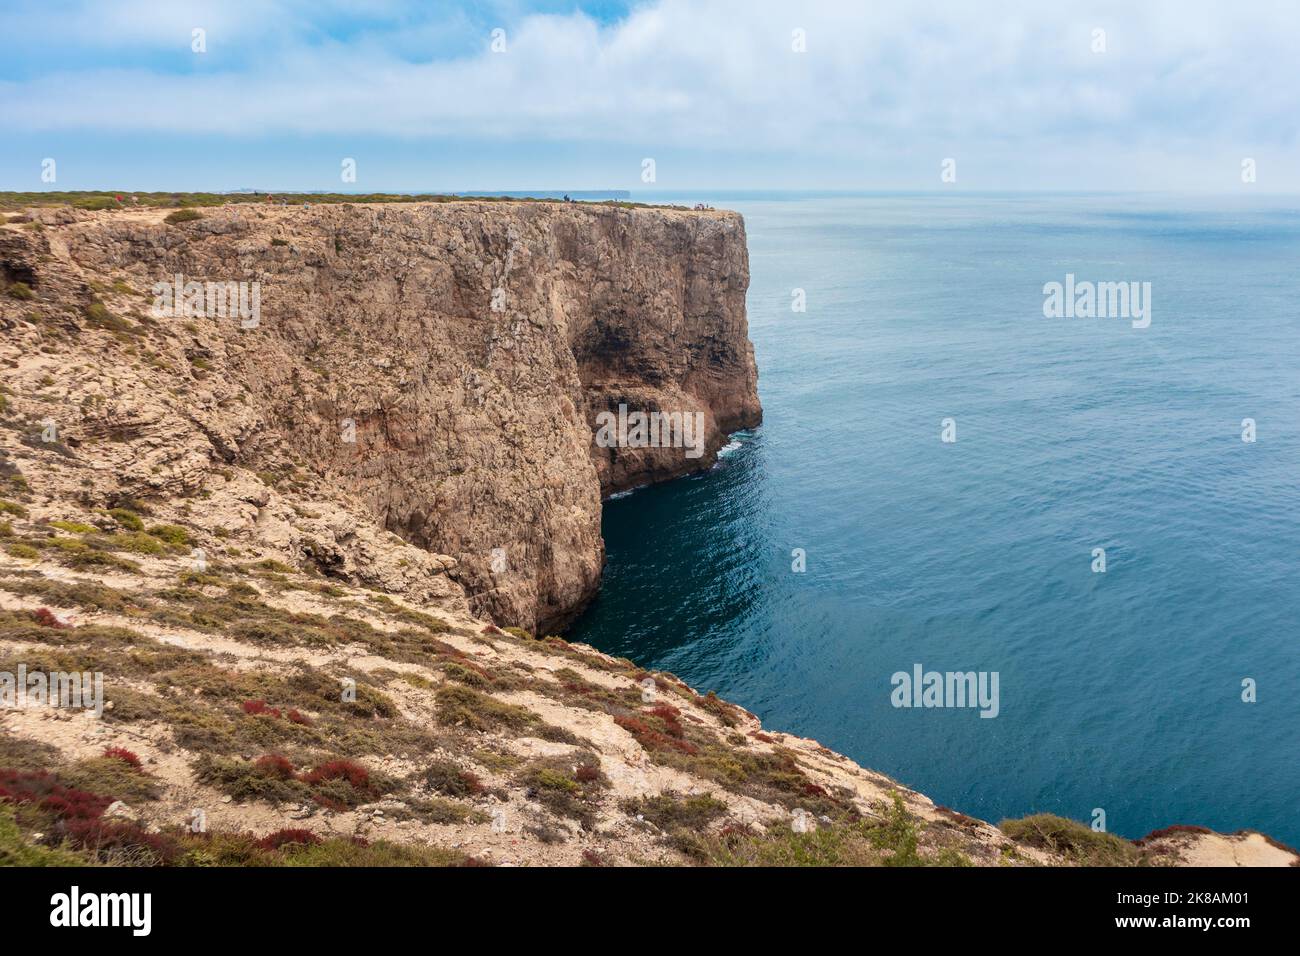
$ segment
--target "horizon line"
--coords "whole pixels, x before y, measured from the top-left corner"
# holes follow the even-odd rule
[[[812,188],[771,186],[755,187],[695,187],[643,189],[586,187],[547,187],[431,189],[379,188],[363,190],[310,189],[286,187],[249,187],[219,188],[107,187],[70,189],[50,188],[28,189],[0,188],[0,195],[35,195],[46,193],[70,195],[111,193],[245,195],[257,194],[365,196],[370,195],[400,195],[461,196],[472,198],[517,196],[523,198],[541,194],[660,195],[681,195],[697,193],[709,193],[714,195],[768,193],[811,195],[1001,195],[1042,194],[1053,195],[1157,195],[1182,196],[1247,196],[1253,193],[1275,196],[1300,196],[1300,189],[1292,191],[1246,188],[1209,190],[1036,187],[975,189],[964,187],[851,187]]]

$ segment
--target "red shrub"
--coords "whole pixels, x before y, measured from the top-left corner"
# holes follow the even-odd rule
[[[242,703],[242,708],[246,714],[257,716],[267,716],[275,718],[283,717],[293,723],[304,726],[311,726],[313,721],[296,709],[291,709],[284,713],[278,708],[269,706],[265,700],[258,699],[256,700],[247,700]]]
[[[469,770],[457,768],[449,764],[441,764],[426,771],[425,781],[428,786],[449,795],[458,797],[480,795],[488,790],[478,775]]]
[[[936,806],[935,811],[957,824],[972,829],[980,829],[983,825],[980,821],[944,806]]]
[[[599,867],[603,867],[608,865],[604,860],[595,850],[587,849],[582,852],[582,857],[586,866]]]
[[[599,779],[601,772],[599,767],[593,764],[584,763],[578,765],[575,770],[574,775],[576,780],[583,783],[593,782]]]
[[[693,756],[699,749],[689,742],[659,731],[644,720],[634,716],[615,716],[615,723],[631,733],[641,746],[648,750],[675,750]]]
[[[685,734],[679,721],[680,711],[668,704],[658,704],[646,710],[646,713],[662,721],[666,732],[673,737],[682,738]]]
[[[648,671],[642,670],[633,676],[632,680],[638,685],[642,684],[645,679],[649,678],[653,680],[658,690],[663,691],[670,691],[673,689],[671,684],[665,679],[658,675],[652,674]]]
[[[274,832],[255,842],[260,849],[277,850],[287,845],[312,845],[322,842],[320,837],[309,830],[298,828],[286,828]]]
[[[757,740],[764,743],[776,743],[776,739],[762,732],[755,731],[751,732],[751,736]]]
[[[1196,825],[1175,824],[1170,826],[1152,831],[1145,836],[1135,841],[1135,845],[1142,846],[1149,842],[1177,833],[1205,834],[1214,832],[1207,828]]]
[[[325,762],[301,777],[304,782],[315,784],[330,780],[345,779],[354,789],[365,790],[369,788],[370,781],[368,772],[362,765],[350,760],[340,759]]]
[[[262,776],[285,780],[293,778],[295,774],[294,766],[287,758],[279,754],[272,753],[260,757],[254,764],[256,771]]]
[[[119,747],[107,747],[104,751],[103,756],[121,760],[138,770],[142,770],[142,763],[138,755],[129,750]]]
[[[129,854],[139,863],[138,855],[143,852],[155,858],[150,862],[163,863],[173,862],[180,854],[180,849],[173,840],[161,834],[150,833],[134,822],[111,822],[100,819],[88,820],[70,820],[62,828],[65,835],[75,846],[92,851],[102,859],[115,852]]]
[[[616,715],[614,719],[616,724],[626,730],[639,740],[644,736],[653,732],[649,725],[644,721],[637,717]]]
[[[46,607],[41,607],[32,613],[32,618],[37,624],[41,626],[59,629],[66,629],[68,625],[58,619],[56,615]]]
[[[47,772],[0,770],[0,800],[7,800],[14,803],[33,803],[52,813],[60,820],[96,820],[112,802],[112,798],[98,795],[90,792],[68,788],[60,784]]]

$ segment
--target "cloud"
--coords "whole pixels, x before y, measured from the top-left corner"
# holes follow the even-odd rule
[[[954,0],[905,3],[791,3],[772,0],[662,0],[638,5],[612,24],[581,13],[526,13],[511,2],[471,15],[392,3],[175,4],[159,17],[152,4],[28,6],[16,17],[11,31],[65,40],[74,55],[51,55],[48,68],[0,84],[0,119],[8,129],[245,135],[344,134],[433,140],[466,138],[524,144],[547,140],[625,144],[640,150],[753,150],[766,154],[897,163],[902,156],[966,155],[986,163],[1021,163],[1090,150],[1175,162],[1191,153],[1241,155],[1257,149],[1296,150],[1300,8],[1271,0],[1225,4],[1211,0],[1081,0],[1069,4],[1018,0],[986,5]],[[189,24],[202,22],[208,31],[209,54],[189,53]],[[117,65],[76,62],[79,44],[117,55]],[[488,48],[494,24],[507,31],[505,53]],[[792,51],[793,30],[805,30],[807,52]],[[1105,53],[1094,52],[1094,30],[1105,30]]]

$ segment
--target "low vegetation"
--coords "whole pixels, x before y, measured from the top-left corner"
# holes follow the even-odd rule
[[[542,198],[499,196],[459,196],[451,194],[421,194],[415,195],[372,193],[367,194],[313,193],[277,193],[272,196],[264,192],[218,193],[190,192],[183,193],[111,191],[42,191],[38,192],[0,192],[0,208],[18,208],[65,205],[88,210],[109,210],[136,207],[213,207],[231,204],[266,203],[270,201],[296,206],[304,205],[366,203],[454,202],[462,201],[494,202],[563,203],[560,198]],[[690,208],[685,206],[657,207],[653,205],[625,200],[578,201],[586,204],[611,206],[619,208]]]
[[[171,213],[164,218],[164,222],[170,225],[176,225],[201,219],[203,215],[196,210],[189,208],[181,208],[176,211]]]
[[[609,782],[600,769],[599,758],[593,752],[573,756],[544,758],[530,762],[516,773],[514,780],[517,785],[524,787],[528,797],[540,803],[556,815],[574,819],[586,827],[593,826],[596,808],[602,792],[609,787]]]
[[[1134,844],[1113,834],[1096,831],[1081,823],[1051,814],[1036,814],[1019,819],[1003,821],[998,827],[1012,840],[1047,851],[1080,866],[1132,866],[1141,863],[1142,853]]]

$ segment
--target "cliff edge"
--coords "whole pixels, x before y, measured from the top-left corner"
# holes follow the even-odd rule
[[[452,202],[89,212],[47,207],[5,217],[0,234],[0,864],[371,865],[427,864],[1294,865],[1297,854],[1261,835],[1175,827],[1132,842],[1045,814],[994,826],[946,808],[811,741],[764,729],[754,715],[709,693],[538,631],[576,612],[600,580],[602,494],[710,465],[727,431],[756,424],[761,414],[743,304],[748,277],[743,222],[731,213],[561,204]],[[668,414],[671,442],[630,442],[635,412]],[[617,441],[597,441],[613,416]]]

